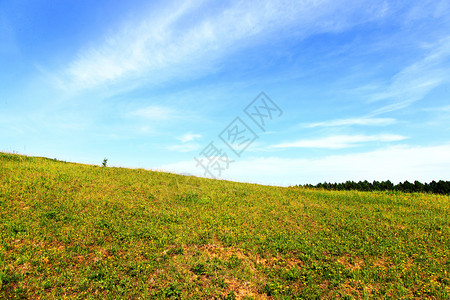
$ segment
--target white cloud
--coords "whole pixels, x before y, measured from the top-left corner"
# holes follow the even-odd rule
[[[287,185],[324,182],[344,182],[348,180],[358,181],[363,180],[389,180],[396,182],[407,180],[411,181],[418,180],[424,182],[435,180],[450,180],[450,175],[448,171],[450,167],[450,144],[445,145],[417,147],[409,146],[395,146],[364,153],[337,155],[314,159],[268,157],[264,158],[259,157],[245,160],[239,160],[231,164],[227,170],[223,171],[223,177],[227,179],[246,182],[253,182],[266,184]],[[196,167],[195,161],[191,160],[162,166],[158,169],[181,173],[186,172],[202,177],[203,171],[200,167]]]
[[[197,150],[201,147],[199,143],[194,143],[195,140],[201,138],[200,134],[187,133],[177,138],[183,144],[173,145],[168,147],[168,150],[172,151],[183,152],[191,152]]]
[[[324,0],[320,1],[310,0],[300,1],[278,0],[235,1],[224,5],[225,9],[205,15],[198,15],[199,5],[203,8],[216,5],[209,1],[174,1],[164,9],[139,22],[133,21],[126,25],[118,32],[108,36],[94,47],[81,50],[77,58],[69,64],[63,75],[68,88],[82,89],[96,87],[124,80],[136,84],[135,79],[144,77],[146,81],[157,82],[166,80],[179,76],[194,76],[199,72],[207,72],[215,65],[214,61],[250,43],[258,43],[258,37],[267,37],[272,34],[279,35],[295,26],[295,34],[302,37],[324,32],[336,32],[360,23],[382,17],[387,12],[386,5],[378,5],[375,1],[371,3],[355,1],[346,2],[344,6],[340,1]]]
[[[187,133],[177,139],[179,140],[183,143],[185,143],[193,141],[196,139],[202,138],[200,134],[197,134]]]
[[[380,134],[378,135],[342,135],[330,136],[321,138],[313,139],[308,139],[300,140],[292,142],[281,143],[276,145],[271,146],[271,148],[318,148],[335,149],[339,149],[353,147],[360,145],[361,143],[374,142],[389,142],[400,141],[406,139],[406,137],[400,135],[388,134]]]
[[[347,126],[357,125],[366,126],[385,126],[394,124],[398,121],[392,118],[350,118],[348,119],[340,119],[321,122],[307,124],[305,127],[309,128],[322,127],[326,127]]]

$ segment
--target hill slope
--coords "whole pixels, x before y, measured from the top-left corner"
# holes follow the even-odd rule
[[[29,298],[91,297],[96,298],[222,298],[272,298],[277,299],[326,297],[372,298],[387,297],[414,297],[449,298],[450,200],[448,196],[393,193],[335,192],[297,188],[272,187],[204,179],[150,171],[99,167],[0,153],[0,298],[24,297]]]

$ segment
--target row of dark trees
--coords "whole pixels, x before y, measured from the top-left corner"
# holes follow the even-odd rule
[[[415,192],[426,193],[445,194],[446,195],[450,194],[450,181],[433,181],[429,183],[422,183],[418,181],[414,181],[414,183],[407,181],[400,183],[394,185],[391,181],[376,181],[370,182],[368,180],[356,182],[352,181],[348,181],[344,183],[328,183],[326,182],[315,185],[307,184],[302,187],[316,188],[320,188],[328,190],[347,190],[370,191],[398,191],[411,193]]]

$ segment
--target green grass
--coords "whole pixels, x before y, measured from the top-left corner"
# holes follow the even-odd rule
[[[449,216],[450,198],[446,196],[379,192],[337,192],[297,188],[274,187],[204,179],[136,169],[106,168],[0,153],[0,298],[81,298],[238,299],[390,298],[421,298],[448,299],[450,292],[450,220]]]

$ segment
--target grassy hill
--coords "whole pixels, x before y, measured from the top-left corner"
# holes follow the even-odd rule
[[[420,194],[352,192],[336,192],[298,188],[273,187],[197,178],[136,169],[106,168],[0,153],[0,298],[160,298],[235,299],[356,298],[448,298],[450,294],[450,198],[446,196]]]

